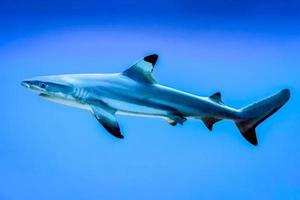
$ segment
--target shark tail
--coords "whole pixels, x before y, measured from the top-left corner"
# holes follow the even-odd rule
[[[256,146],[258,143],[255,128],[262,122],[277,111],[278,110],[289,100],[290,96],[290,92],[288,89],[284,89],[276,94],[255,103],[247,106],[239,110],[241,114],[241,120],[236,120],[236,124],[240,131],[243,136],[247,141]]]

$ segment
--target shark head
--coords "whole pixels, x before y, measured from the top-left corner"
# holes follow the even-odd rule
[[[30,79],[22,80],[21,85],[29,89],[34,92],[38,93],[40,96],[48,98],[63,99],[69,99],[71,94],[72,94],[74,88],[71,82],[67,80],[63,79],[63,77],[59,76],[40,76],[42,77],[37,77]]]

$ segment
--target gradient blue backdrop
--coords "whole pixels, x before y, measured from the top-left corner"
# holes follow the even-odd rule
[[[148,1],[105,1],[87,0],[67,1],[1,0],[0,5],[0,110],[0,200],[7,200],[104,199],[300,199],[300,140],[299,125],[300,109],[299,105],[300,75],[300,4],[299,0],[277,1],[262,1],[256,0],[236,1],[222,0],[206,1],[202,0]],[[136,60],[150,53],[157,53],[161,56],[153,73],[160,83],[200,95],[210,95],[218,91],[222,91],[224,103],[238,108],[287,87],[291,89],[292,97],[285,107],[257,128],[259,143],[258,147],[251,146],[242,138],[233,122],[223,121],[217,124],[213,132],[209,132],[200,121],[188,121],[184,126],[172,127],[163,120],[118,116],[126,140],[117,140],[106,132],[90,113],[45,101],[20,86],[20,80],[34,76],[70,73],[104,73],[119,72],[125,69]]]

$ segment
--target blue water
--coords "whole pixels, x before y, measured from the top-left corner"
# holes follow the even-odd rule
[[[106,2],[91,0],[70,1],[1,1],[0,12],[0,85],[1,90],[0,119],[0,199],[7,200],[27,199],[31,200],[74,199],[260,199],[300,199],[300,135],[299,131],[300,103],[300,1],[202,1],[146,1],[136,2],[131,0]],[[21,80],[32,76],[72,73],[112,73],[124,70],[138,59],[152,53],[161,55],[153,74],[159,83],[192,93],[207,96],[220,91],[226,104],[239,108],[285,88],[291,88],[292,97],[288,104],[257,128],[259,144],[256,148],[246,142],[232,122],[223,121],[216,124],[213,132],[209,132],[201,121],[189,121],[183,126],[172,127],[163,120],[121,116],[117,116],[125,139],[117,140],[107,133],[90,113],[43,100],[19,85]]]

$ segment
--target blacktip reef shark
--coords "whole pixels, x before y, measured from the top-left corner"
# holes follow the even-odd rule
[[[43,98],[59,103],[83,109],[90,111],[109,133],[118,138],[124,138],[121,133],[116,114],[133,115],[137,116],[162,118],[172,125],[182,124],[188,119],[202,120],[208,129],[212,130],[214,123],[224,119],[231,120],[235,122],[243,137],[253,145],[258,145],[255,129],[259,124],[283,106],[290,99],[290,91],[285,89],[269,97],[240,109],[236,109],[225,105],[221,99],[221,94],[218,92],[208,97],[204,97],[191,94],[158,84],[153,77],[152,72],[159,56],[154,54],[145,57],[134,64],[129,68],[121,73],[109,74],[82,74],[47,76],[42,76],[22,81],[22,85],[36,92]]]

